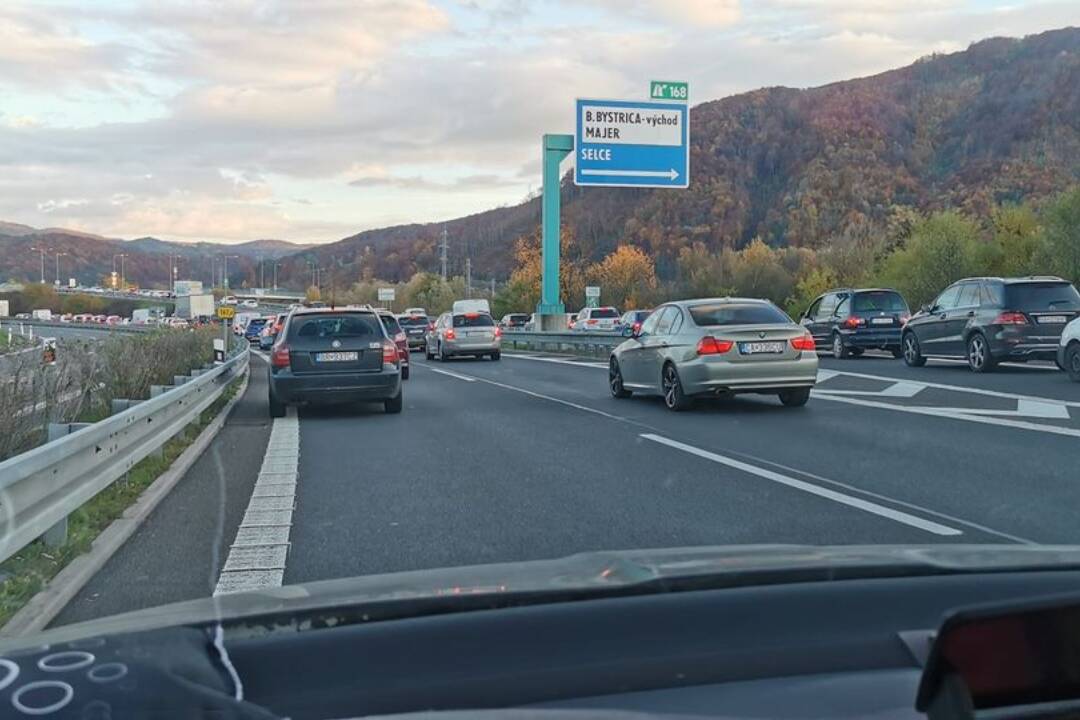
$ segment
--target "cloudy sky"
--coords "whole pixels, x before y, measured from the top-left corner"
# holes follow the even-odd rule
[[[140,0],[46,1],[0,1],[0,220],[75,228],[113,236],[233,242],[270,237],[306,242],[332,241],[362,229],[405,222],[440,220],[519,201],[538,187],[540,133],[572,131],[574,97],[644,97],[649,79],[688,80],[694,103],[768,85],[805,87],[900,67],[927,53],[955,51],[989,35],[1022,35],[1080,23],[1080,2],[1045,0]]]

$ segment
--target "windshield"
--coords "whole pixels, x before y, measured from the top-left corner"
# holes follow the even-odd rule
[[[666,594],[650,554],[680,553],[670,572],[836,562],[829,548],[897,548],[919,565],[926,549],[1080,546],[1080,1],[1069,0],[8,0],[0,2],[0,646],[5,638],[141,611],[190,602],[213,616],[256,611],[252,594],[266,593],[249,636],[320,634],[342,618],[293,623],[290,601],[314,602],[328,580],[391,587],[365,622],[434,611],[455,616],[461,597],[498,595],[490,610],[533,602],[649,577]],[[484,648],[454,641],[440,654],[410,653],[444,666],[448,694]],[[342,669],[403,668],[394,689],[409,697],[410,667],[370,650],[360,637]],[[684,655],[705,667],[651,673],[703,688],[715,659],[701,648]],[[529,641],[499,636],[524,659],[555,638],[539,632]],[[0,647],[0,719],[27,675],[7,681]],[[652,624],[626,641],[667,652]],[[759,607],[745,629],[790,627]],[[493,677],[489,707],[500,710],[509,664]],[[90,665],[43,677],[87,684]],[[780,581],[751,571],[729,577],[731,586]],[[81,686],[67,711],[83,713]],[[720,651],[727,636],[703,633]],[[988,581],[988,602],[1005,591]]]
[[[717,326],[771,324],[784,324],[792,322],[784,313],[774,306],[756,303],[752,304],[712,303],[689,306],[690,315],[698,326]]]
[[[1029,312],[1058,311],[1071,311],[1080,310],[1080,294],[1075,287],[1068,283],[1021,283],[1005,285],[1005,303],[1008,308]]]

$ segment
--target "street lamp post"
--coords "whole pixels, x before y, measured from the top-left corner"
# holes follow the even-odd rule
[[[275,261],[273,265],[273,289],[276,291],[278,288],[277,271],[281,264],[280,262]]]
[[[31,250],[35,251],[40,253],[40,283],[43,284],[45,283],[44,267],[45,263],[45,254],[51,250],[43,248],[36,247],[32,247]]]
[[[124,272],[126,254],[120,253],[122,254],[114,254],[113,259],[113,273],[116,273],[116,258],[120,257],[120,286],[125,288],[125,270]]]
[[[61,284],[60,275],[60,265],[59,261],[60,257],[68,255],[68,253],[64,252],[57,252],[55,258],[55,285],[59,288]]]

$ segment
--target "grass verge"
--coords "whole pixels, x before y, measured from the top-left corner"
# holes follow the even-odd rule
[[[164,446],[163,457],[150,456],[135,465],[127,475],[112,484],[69,516],[67,541],[63,546],[51,548],[45,546],[40,539],[32,543],[0,565],[0,626],[2,626],[58,573],[75,558],[88,551],[98,535],[136,501],[140,494],[156,480],[196,438],[236,393],[243,379],[240,375],[229,383],[223,394],[192,423]]]

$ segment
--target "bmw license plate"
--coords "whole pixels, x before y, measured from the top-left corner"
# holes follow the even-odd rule
[[[315,357],[316,362],[345,362],[358,360],[358,352],[353,351],[347,352],[329,352],[317,353]]]
[[[784,352],[785,346],[784,342],[744,342],[739,344],[739,350],[741,354],[778,354]]]
[[[1038,322],[1041,324],[1064,324],[1068,321],[1066,316],[1055,315],[1057,316],[1042,316],[1038,317]]]
[[[876,325],[893,325],[894,323],[893,318],[882,317],[884,318],[874,318],[871,320],[871,324]]]

